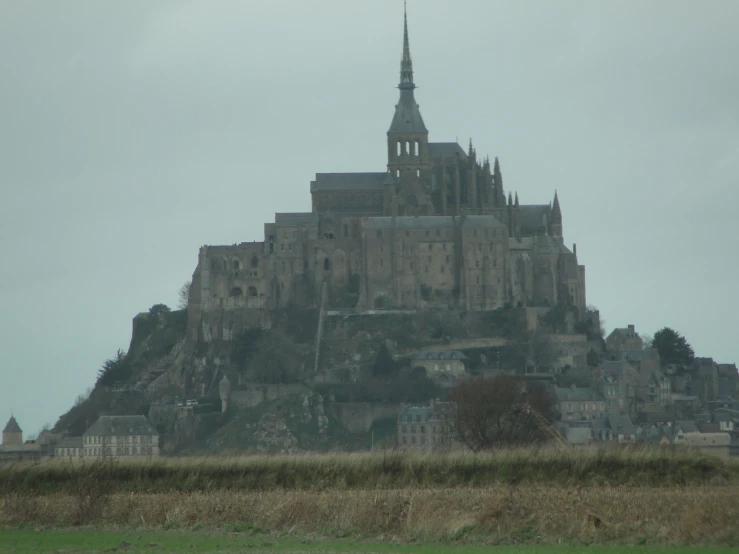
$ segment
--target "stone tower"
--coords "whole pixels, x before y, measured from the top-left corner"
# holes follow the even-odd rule
[[[415,85],[413,75],[413,67],[410,52],[407,13],[404,18],[404,36],[399,85],[400,97],[395,109],[395,113],[387,134],[388,154],[388,170],[394,177],[398,178],[410,175],[418,176],[430,167],[429,159],[428,132],[415,99],[414,94]]]
[[[230,397],[231,391],[231,384],[227,377],[224,375],[223,379],[220,382],[219,386],[219,390],[220,398],[222,402],[222,413],[226,413],[228,409],[228,402]]]
[[[2,435],[2,446],[19,446],[23,444],[22,431],[15,418],[12,415],[4,429]]]

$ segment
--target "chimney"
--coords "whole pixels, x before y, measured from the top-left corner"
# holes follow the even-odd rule
[[[576,243],[573,243],[573,253],[576,257],[577,255],[577,248]]]

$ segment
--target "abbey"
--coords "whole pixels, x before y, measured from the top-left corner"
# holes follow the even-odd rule
[[[318,173],[310,185],[313,210],[309,213],[276,213],[274,223],[265,223],[263,242],[247,242],[231,246],[202,246],[190,289],[189,308],[200,314],[254,311],[263,313],[293,305],[316,307],[339,291],[351,291],[351,307],[361,311],[377,309],[432,309],[487,310],[505,306],[542,306],[563,303],[585,310],[585,267],[578,264],[575,247],[568,249],[563,242],[563,219],[556,191],[551,204],[519,205],[518,194],[505,193],[499,160],[479,159],[471,143],[467,151],[455,142],[429,142],[429,133],[417,105],[406,15],[399,87],[400,95],[387,135],[387,167],[375,173]]]

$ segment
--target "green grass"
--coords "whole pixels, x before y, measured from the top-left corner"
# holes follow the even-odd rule
[[[277,537],[247,533],[219,532],[171,532],[80,530],[71,531],[58,529],[37,530],[29,529],[0,529],[0,553],[59,552],[91,553],[100,552],[152,553],[183,552],[193,553],[278,552],[307,553],[330,552],[420,554],[553,554],[696,554],[727,553],[729,549],[702,547],[601,546],[536,545],[512,546],[429,544],[395,544],[339,539],[329,539]]]

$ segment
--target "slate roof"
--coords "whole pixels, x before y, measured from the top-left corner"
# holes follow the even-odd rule
[[[412,355],[410,359],[414,360],[468,360],[468,357],[462,351],[419,351]]]
[[[55,445],[55,448],[83,448],[83,437],[70,437],[65,439],[64,439]]]
[[[22,430],[13,415],[11,417],[3,430],[3,433],[22,433]]]
[[[451,142],[449,143],[429,143],[428,147],[430,156],[432,159],[447,158],[452,158],[459,154],[462,159],[466,159],[467,155],[463,148],[456,142]]]
[[[313,213],[275,213],[275,225],[279,227],[296,227],[305,226],[314,227],[318,225],[318,215]]]
[[[657,349],[642,349],[638,350],[626,350],[623,354],[625,359],[632,361],[659,360],[659,355]]]
[[[399,102],[396,106],[396,110],[388,132],[389,133],[428,133],[421,115],[419,107],[415,100],[414,95],[412,90],[401,90]]]
[[[430,419],[431,411],[431,407],[408,407],[400,414],[400,423],[424,423]]]
[[[682,421],[678,421],[675,423],[675,427],[679,427],[685,433],[689,433],[698,432],[698,428],[695,422],[690,420],[684,420]]]
[[[543,215],[546,215],[548,220],[550,213],[550,206],[548,205],[524,205],[520,206],[520,221],[522,229],[534,229],[544,226]]]
[[[317,173],[316,178],[311,184],[310,188],[311,192],[326,190],[382,190],[383,184],[387,178],[387,172],[365,172],[363,173]]]
[[[555,387],[555,394],[559,402],[566,401],[573,401],[577,402],[588,401],[600,401],[604,400],[601,394],[597,391],[591,388],[577,387],[579,388],[563,387]]]
[[[145,435],[159,435],[156,430],[143,415],[138,415],[134,416],[101,416],[82,436],[122,436]]]
[[[456,227],[460,221],[463,228],[482,228],[505,227],[496,217],[488,215],[484,216],[476,216],[467,216],[463,219],[450,216],[425,216],[381,217],[370,217],[363,221],[363,227],[371,229],[389,229],[393,228],[402,229],[448,229]]]
[[[636,435],[636,429],[628,416],[621,414],[613,413],[609,413],[607,417],[610,427],[614,434],[619,434]]]

